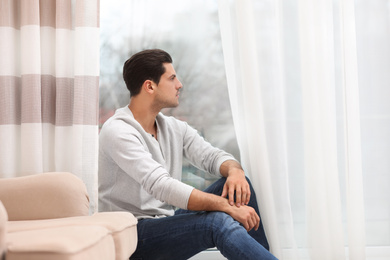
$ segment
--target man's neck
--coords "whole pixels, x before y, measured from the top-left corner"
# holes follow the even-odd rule
[[[156,117],[158,113],[159,112],[153,112],[149,109],[147,107],[135,105],[134,103],[130,102],[129,106],[128,106],[132,113],[136,121],[139,122],[145,131],[151,134],[156,135]]]

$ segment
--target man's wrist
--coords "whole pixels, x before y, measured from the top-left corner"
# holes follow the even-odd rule
[[[225,213],[229,215],[233,214],[232,213],[232,205],[230,205],[229,200],[227,198],[219,197],[220,198],[218,202],[218,209],[215,211],[220,211]]]
[[[245,176],[245,173],[241,167],[240,168],[232,167],[233,168],[229,169],[228,174],[228,178],[229,176],[238,175]]]
[[[243,172],[241,173],[245,175],[245,174],[241,166],[237,161],[233,160],[228,160],[221,164],[220,169],[221,176],[228,177],[235,174],[236,172],[238,173]]]

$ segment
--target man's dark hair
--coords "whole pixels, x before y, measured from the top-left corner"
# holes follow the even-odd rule
[[[123,70],[123,77],[127,87],[130,92],[130,97],[135,96],[139,94],[143,83],[147,80],[151,80],[155,83],[158,84],[162,75],[165,73],[165,68],[162,63],[172,63],[172,59],[170,55],[166,52],[162,50],[158,49],[149,49],[137,53],[132,56],[124,63]]]

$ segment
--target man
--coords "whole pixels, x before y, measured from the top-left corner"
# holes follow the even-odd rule
[[[160,111],[164,108],[178,106],[180,90],[183,86],[177,77],[169,54],[162,50],[155,49],[138,52],[125,62],[123,70],[124,80],[130,92],[130,102],[128,106],[117,110],[114,116],[107,121],[101,129],[99,143],[99,211],[129,211],[137,217],[138,242],[137,249],[130,259],[186,259],[208,248],[217,247],[226,258],[233,259],[277,259],[264,248],[268,246],[261,223],[253,190],[249,183],[241,166],[231,155],[210,145],[189,125],[172,117],[166,117]],[[182,156],[187,157],[195,166],[222,178],[203,192],[181,182]],[[181,208],[175,212],[175,207]]]

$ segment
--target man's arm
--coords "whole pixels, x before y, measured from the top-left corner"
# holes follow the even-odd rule
[[[219,211],[227,213],[244,226],[249,231],[253,228],[258,229],[260,221],[259,217],[253,208],[245,205],[249,203],[251,193],[249,185],[246,179],[245,174],[241,166],[237,161],[232,160],[228,160],[221,164],[220,169],[221,175],[227,178],[223,191],[221,196],[207,193],[194,189],[191,194],[187,206],[189,210],[198,211]],[[236,193],[236,205],[234,205],[234,193]],[[229,194],[229,200],[225,198]]]
[[[230,205],[234,205],[234,193],[236,196],[236,206],[239,207],[243,205],[247,205],[249,202],[251,193],[249,185],[246,179],[245,174],[241,166],[237,161],[232,160],[228,160],[223,162],[220,167],[220,171],[221,175],[227,178],[226,182],[224,186],[223,191],[221,196],[225,198],[228,194],[229,200]]]
[[[201,190],[194,189],[191,194],[189,199],[187,209],[194,211],[218,211],[227,213],[244,226],[248,232],[254,228],[256,231],[259,227],[260,221],[259,217],[253,208],[248,206],[243,205],[240,207],[230,205],[227,199],[216,195],[200,191]]]

